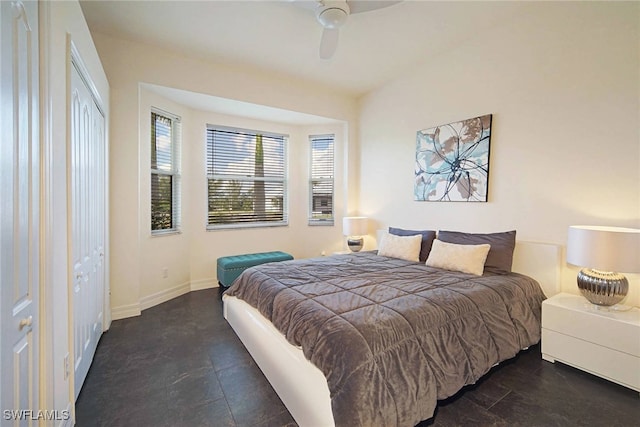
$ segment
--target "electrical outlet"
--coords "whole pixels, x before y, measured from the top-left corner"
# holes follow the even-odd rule
[[[162,274],[163,278],[167,279],[169,275],[168,268],[167,269],[166,267],[162,269]]]
[[[64,378],[65,380],[69,378],[70,373],[69,360],[69,354],[67,353],[64,358]]]

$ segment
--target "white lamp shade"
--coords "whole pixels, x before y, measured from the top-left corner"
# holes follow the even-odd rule
[[[368,217],[343,217],[343,235],[348,236],[362,236],[367,234],[368,230]]]
[[[567,250],[567,262],[574,265],[604,271],[612,272],[631,273],[640,272],[640,229],[594,226],[570,226],[568,231]]]

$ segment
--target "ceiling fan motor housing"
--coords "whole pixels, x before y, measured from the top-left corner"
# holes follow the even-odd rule
[[[317,19],[325,29],[336,29],[341,27],[346,21],[350,13],[350,9],[345,0],[341,1],[326,1],[322,2],[317,12]]]

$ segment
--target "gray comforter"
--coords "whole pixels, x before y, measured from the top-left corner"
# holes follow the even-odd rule
[[[353,254],[267,264],[247,269],[227,291],[255,307],[281,331],[292,344],[301,347],[306,357],[324,373],[330,390],[333,415],[337,426],[412,426],[432,416],[437,402],[454,394],[465,385],[472,384],[497,363],[514,356],[522,349],[538,342],[540,338],[541,303],[544,297],[539,285],[533,279],[517,274],[498,274],[487,271],[480,277],[428,267],[422,264],[378,256],[373,252]]]

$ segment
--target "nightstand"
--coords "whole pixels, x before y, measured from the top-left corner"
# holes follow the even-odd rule
[[[599,308],[580,296],[560,293],[544,301],[542,305],[542,342],[541,346],[543,359],[552,362],[558,361],[585,371],[640,392],[640,310],[634,307],[627,311],[616,311]]]

